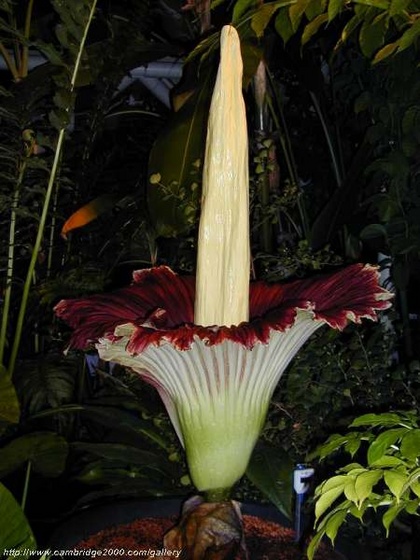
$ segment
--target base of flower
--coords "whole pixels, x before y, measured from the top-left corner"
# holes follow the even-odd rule
[[[182,511],[179,523],[164,536],[164,546],[170,549],[182,549],[182,558],[186,560],[227,560],[239,557],[244,560],[249,560],[244,539],[242,516],[237,502],[233,501],[211,502],[205,502],[201,496],[194,496],[185,502]]]

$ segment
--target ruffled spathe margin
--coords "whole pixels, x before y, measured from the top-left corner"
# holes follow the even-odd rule
[[[55,308],[55,313],[75,330],[69,344],[74,348],[85,348],[104,337],[113,338],[116,327],[126,324],[135,325],[126,348],[131,355],[141,353],[150,345],[159,346],[167,342],[180,350],[188,350],[197,337],[208,345],[219,344],[228,339],[250,349],[257,343],[267,344],[272,330],[284,332],[294,324],[298,309],[311,311],[313,319],[329,325],[333,328],[341,330],[350,322],[360,323],[362,318],[377,319],[376,312],[389,308],[392,294],[379,286],[377,268],[369,265],[355,264],[328,275],[281,284],[271,284],[259,281],[250,284],[250,321],[229,327],[194,325],[195,278],[191,276],[181,276],[164,266],[134,272],[132,286],[113,292],[79,299],[62,300]]]

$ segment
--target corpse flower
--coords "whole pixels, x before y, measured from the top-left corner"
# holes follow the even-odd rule
[[[188,276],[179,276],[165,266],[134,272],[133,285],[110,294],[101,294],[78,300],[65,300],[56,305],[56,313],[75,330],[69,345],[76,348],[85,348],[100,339],[97,348],[102,359],[115,362],[131,368],[158,389],[180,440],[185,448],[192,480],[198,490],[206,492],[210,500],[219,499],[245,472],[251,453],[262,428],[273,391],[290,361],[309,337],[324,324],[342,330],[350,320],[357,323],[363,318],[376,319],[376,311],[389,307],[389,293],[378,286],[376,269],[368,265],[355,264],[330,275],[278,285],[259,282],[251,282],[249,300],[250,320],[235,326],[202,326],[194,324],[195,278]]]
[[[357,323],[363,318],[376,319],[376,311],[388,308],[391,295],[378,285],[378,273],[373,266],[356,264],[329,275],[280,285],[249,281],[248,155],[246,118],[242,92],[242,64],[238,35],[232,26],[226,26],[221,33],[221,60],[210,109],[203,179],[203,195],[198,247],[197,278],[178,275],[165,266],[134,272],[132,285],[110,294],[97,295],[83,299],[62,301],[56,307],[56,313],[74,329],[70,347],[85,348],[95,343],[101,358],[130,367],[158,390],[185,451],[192,481],[208,502],[224,502],[223,511],[231,488],[244,474],[251,454],[263,426],[272,394],[281,376],[293,357],[309,337],[323,325],[342,330],[350,320]],[[208,546],[229,548],[232,541],[242,542],[241,535],[220,541],[219,518],[213,525],[215,537]],[[189,546],[189,559],[207,558],[202,541]],[[223,515],[229,526],[237,527],[237,508],[234,504]],[[214,508],[201,503],[195,505],[202,519],[206,518],[209,508],[215,518]],[[177,532],[170,542],[184,545],[195,539],[181,538]],[[197,518],[186,524],[194,535]],[[211,535],[213,530],[206,525],[201,534]],[[192,506],[188,505],[184,518],[190,515]]]

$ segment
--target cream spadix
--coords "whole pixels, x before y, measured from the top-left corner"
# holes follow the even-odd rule
[[[249,281],[250,261],[249,238],[249,207],[248,140],[245,105],[242,94],[242,62],[239,37],[233,26],[225,26],[221,33],[221,57],[210,109],[203,174],[202,206],[199,229],[194,322],[199,325],[236,325],[249,319]]]

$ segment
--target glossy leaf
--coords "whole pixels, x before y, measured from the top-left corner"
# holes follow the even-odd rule
[[[407,428],[394,428],[381,433],[377,437],[371,444],[369,447],[367,455],[368,463],[371,464],[376,461],[380,459],[403,435],[407,433]]]
[[[412,461],[416,461],[420,456],[420,429],[417,428],[406,432],[402,439],[401,444],[401,451],[402,455]]]
[[[368,470],[356,476],[355,485],[355,493],[357,497],[357,505],[359,509],[364,501],[371,495],[373,487],[377,484],[382,477],[382,470]]]
[[[325,482],[317,489],[317,493],[319,496],[316,502],[315,510],[315,514],[317,518],[321,517],[323,514],[335,501],[344,491],[347,481],[347,476],[343,475],[338,475],[333,477]]]
[[[399,46],[399,40],[392,43],[390,43],[381,48],[375,55],[373,59],[373,63],[377,63],[392,55],[398,48]]]
[[[340,510],[334,512],[328,520],[325,529],[325,534],[328,536],[332,543],[334,543],[336,537],[339,529],[344,521],[347,515],[347,510]]]
[[[17,502],[11,493],[4,485],[0,483],[0,549],[2,552],[6,549],[14,549],[18,557],[25,560],[31,556],[30,551],[36,550],[36,544],[34,536],[25,515]]]
[[[404,491],[404,486],[407,480],[407,476],[397,470],[389,470],[384,473],[384,480],[389,489],[396,498],[399,499]]]
[[[416,19],[412,25],[404,32],[399,41],[398,52],[400,52],[406,49],[412,45],[416,41],[420,34],[420,19]]]
[[[291,517],[292,487],[293,464],[288,454],[279,448],[260,443],[254,450],[247,468],[246,475],[259,490],[283,513],[289,518]]]

